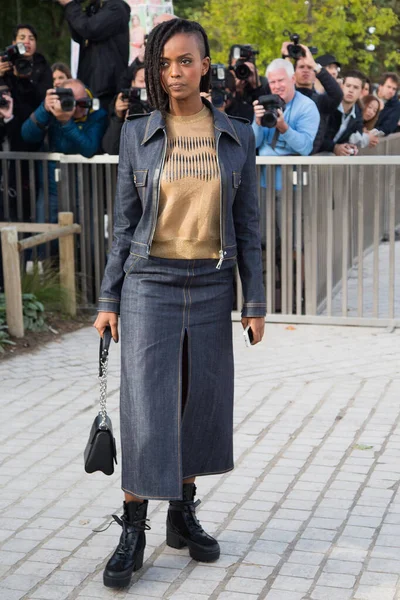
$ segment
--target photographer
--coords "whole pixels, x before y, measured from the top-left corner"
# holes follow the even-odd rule
[[[118,155],[121,130],[125,120],[132,114],[141,114],[150,112],[149,104],[138,99],[135,101],[133,97],[130,101],[131,94],[127,95],[128,89],[117,95],[111,108],[111,113],[108,127],[103,139],[102,148],[105,153],[112,155]],[[145,71],[143,66],[140,62],[132,72],[131,88],[138,90],[145,90]]]
[[[231,46],[229,60],[229,70],[234,74],[235,91],[234,96],[229,105],[225,110],[227,114],[244,118],[252,122],[254,117],[254,112],[253,103],[259,96],[268,92],[268,83],[266,86],[262,84],[255,64],[255,57],[258,52],[248,45]]]
[[[259,150],[260,156],[270,155],[309,155],[312,150],[313,144],[320,120],[319,112],[314,102],[296,90],[293,65],[284,59],[275,59],[268,67],[266,73],[271,93],[279,97],[285,109],[277,108],[276,126],[272,127],[263,126],[263,118],[266,114],[265,108],[257,99],[254,103],[254,111],[255,115],[252,126],[256,139],[256,146]]]
[[[37,52],[37,34],[35,28],[28,24],[19,24],[14,28],[12,45],[22,44],[26,50],[21,54],[17,51],[11,58],[4,56],[0,62],[0,79],[4,80],[0,83],[8,85],[14,96],[17,92],[31,105],[34,103],[36,108],[44,98],[46,91],[52,84],[52,75],[50,67],[43,55]]]
[[[52,86],[52,75],[50,67],[43,56],[36,52],[37,46],[37,33],[31,25],[20,24],[14,29],[12,47],[7,48],[0,61],[0,85],[5,86],[10,90],[14,102],[15,133],[10,140],[10,149],[14,151],[27,151],[27,147],[23,142],[17,124],[20,126],[44,99],[47,89]],[[17,43],[23,45],[17,47]]]
[[[358,103],[362,93],[364,82],[364,77],[362,73],[356,70],[346,72],[343,82],[343,98],[342,102],[329,118],[326,132],[324,140],[322,144],[321,150],[327,152],[332,152],[338,156],[350,156],[358,153],[357,145],[363,147],[376,145],[379,141],[378,137],[370,133],[363,133],[363,118]]]
[[[320,114],[320,123],[317,134],[314,141],[312,153],[314,154],[318,152],[322,146],[328,124],[329,117],[337,108],[340,104],[343,98],[343,93],[341,88],[334,77],[323,67],[315,61],[308,47],[300,44],[303,51],[304,55],[295,61],[295,76],[296,88],[299,92],[313,100],[317,106]],[[317,93],[314,86],[316,79],[321,83],[325,91],[324,93]]]
[[[96,111],[90,107],[93,102],[83,83],[78,80],[71,79],[64,82],[60,88],[47,90],[45,100],[33,114],[24,123],[22,129],[22,135],[25,141],[31,143],[42,143],[47,137],[49,145],[42,150],[50,152],[58,152],[66,154],[80,154],[87,158],[92,157],[99,149],[107,122],[107,113],[102,109]],[[57,186],[55,179],[55,163],[49,162],[49,186],[50,222],[56,222],[58,209]],[[39,222],[44,222],[43,195],[43,174],[39,174],[40,190],[37,208]],[[64,90],[65,95],[58,95],[57,90]]]
[[[130,8],[123,0],[90,0],[88,6],[83,10],[80,2],[75,0],[57,0],[65,9],[65,16],[70,27],[72,37],[80,46],[78,76],[92,91],[95,96],[100,99],[102,107],[106,109],[118,90],[118,82],[121,75],[128,64],[129,54],[129,30]]]

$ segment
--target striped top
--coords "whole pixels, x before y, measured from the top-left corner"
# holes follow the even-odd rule
[[[166,123],[167,131],[167,149],[161,181],[158,218],[151,251],[152,255],[167,258],[190,259],[218,258],[218,253],[220,246],[220,177],[216,151],[212,112],[205,105],[200,112],[194,115],[182,117],[167,115]]]

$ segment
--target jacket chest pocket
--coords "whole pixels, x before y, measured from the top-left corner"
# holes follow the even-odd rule
[[[148,192],[148,187],[147,189],[148,181],[148,170],[146,169],[133,170],[133,179],[135,187],[136,187],[137,193],[141,201],[142,207],[145,205]]]
[[[233,171],[232,176],[232,184],[234,189],[235,189],[239,188],[241,181],[241,173]]]
[[[147,187],[148,171],[147,169],[145,170],[134,170],[133,173],[133,177],[135,186],[138,188]]]

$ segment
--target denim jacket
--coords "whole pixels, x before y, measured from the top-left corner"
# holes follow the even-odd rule
[[[124,124],[121,134],[119,167],[115,208],[113,245],[109,254],[99,297],[98,310],[119,313],[120,297],[124,277],[135,257],[148,258],[157,222],[160,184],[167,146],[166,124],[160,112],[154,111],[148,115],[139,115]],[[233,266],[237,260],[242,284],[244,302],[241,316],[264,316],[266,311],[262,266],[262,258],[259,228],[259,205],[258,201],[254,134],[250,125],[237,118],[233,118],[215,109],[210,103],[203,99],[204,104],[211,110],[213,115],[217,154],[221,179],[220,239],[219,261],[214,261],[218,270],[225,260]]]

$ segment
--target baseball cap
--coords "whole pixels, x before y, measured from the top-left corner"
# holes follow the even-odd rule
[[[317,63],[324,67],[325,67],[331,64],[336,64],[340,69],[341,65],[341,64],[336,58],[333,54],[325,54],[316,58],[315,61]]]

